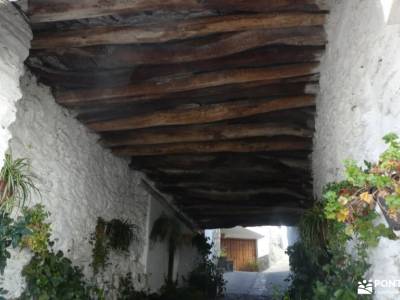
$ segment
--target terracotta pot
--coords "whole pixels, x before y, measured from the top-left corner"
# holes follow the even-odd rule
[[[377,199],[377,201],[390,227],[391,228],[396,231],[399,231],[400,229],[400,213],[395,214],[397,215],[392,215],[388,213],[388,208],[386,202],[384,198],[378,196]]]

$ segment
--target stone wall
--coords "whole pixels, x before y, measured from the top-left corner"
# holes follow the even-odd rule
[[[321,89],[317,104],[316,133],[314,141],[313,167],[314,173],[315,195],[320,195],[324,184],[333,180],[341,179],[343,175],[342,162],[348,158],[353,158],[361,163],[365,160],[376,161],[384,148],[384,144],[380,138],[388,132],[400,133],[400,25],[386,25],[381,0],[340,0],[330,2],[330,14],[326,29],[329,41],[321,68]],[[368,275],[375,279],[400,279],[400,241],[391,241],[383,239],[378,248],[371,252],[372,272]],[[376,299],[394,299],[392,295],[375,295]]]
[[[151,197],[141,185],[142,174],[129,170],[128,160],[117,158],[97,143],[98,137],[77,121],[71,113],[56,104],[48,87],[38,84],[33,76],[28,71],[21,83],[23,98],[17,104],[17,113],[16,120],[10,128],[11,135],[10,148],[14,157],[24,157],[30,160],[41,194],[33,197],[31,205],[41,201],[50,212],[53,234],[52,238],[56,240],[55,249],[60,249],[77,265],[84,267],[86,276],[91,276],[91,260],[92,246],[89,242],[91,235],[94,231],[98,217],[108,220],[115,218],[129,221],[137,226],[140,239],[132,245],[129,256],[112,254],[110,265],[100,278],[117,286],[119,276],[132,272],[138,287],[143,287],[146,283],[138,277],[145,272],[143,256],[147,233],[147,209]],[[20,291],[22,281],[18,277],[22,267],[28,259],[25,253],[18,253],[5,274],[5,288],[16,296]]]
[[[4,154],[8,147],[7,142],[11,136],[8,130],[9,125],[15,120],[15,104],[22,96],[19,86],[19,77],[23,74],[24,68],[23,63],[27,56],[28,56],[32,34],[29,26],[14,7],[8,0],[0,0],[0,20],[1,24],[0,29],[0,157],[4,157]],[[0,159],[0,168],[4,161]]]

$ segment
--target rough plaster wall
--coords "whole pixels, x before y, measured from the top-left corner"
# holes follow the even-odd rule
[[[153,292],[157,292],[165,282],[165,278],[167,277],[168,269],[168,243],[153,242],[149,241],[149,249],[147,257],[147,271],[149,288]],[[182,276],[186,276],[194,268],[198,254],[197,250],[189,244],[184,244],[177,249],[174,260],[174,280],[178,279],[181,284],[182,282]],[[174,217],[174,211],[163,202],[164,200],[152,197],[149,218],[149,235],[156,220],[163,214]],[[190,235],[193,232],[187,226],[182,223],[183,232]]]
[[[342,0],[338,1],[330,1],[331,11],[326,28],[329,42],[321,67],[321,90],[317,104],[316,133],[314,143],[313,165],[315,194],[320,195],[323,185],[330,181],[339,179],[343,177],[342,162],[349,157],[361,162],[365,160],[376,161],[384,147],[381,137],[391,131],[400,133],[400,25],[386,25],[380,0]],[[400,241],[391,241],[383,239],[377,249],[371,253],[372,271],[370,276],[375,279],[400,279]],[[394,299],[392,295],[375,295],[376,299]]]
[[[400,25],[386,25],[383,19],[383,12],[380,5],[380,0],[353,0],[351,1],[332,1],[331,13],[326,28],[329,42],[321,68],[321,90],[317,105],[316,133],[315,137],[313,161],[315,192],[319,194],[324,184],[343,176],[341,166],[344,159],[353,158],[362,162],[364,159],[374,161],[385,147],[381,139],[383,135],[390,131],[400,132],[400,123],[398,119],[400,112],[400,58],[399,54],[400,44]]]
[[[17,10],[6,0],[0,0],[0,89],[0,168],[2,167],[4,154],[8,147],[8,141],[11,136],[8,130],[9,125],[15,120],[15,104],[22,96],[19,86],[19,79],[22,75],[24,70],[23,62],[28,55],[32,34],[29,26],[23,18],[19,14]]]
[[[112,264],[104,274],[104,279],[116,283],[119,276],[131,271],[136,278],[137,287],[144,286],[144,278],[138,274],[144,274],[144,263],[142,257],[145,242],[146,230],[147,206],[151,197],[140,184],[141,175],[129,169],[127,160],[117,158],[97,144],[98,137],[91,133],[66,110],[57,105],[48,88],[37,84],[35,78],[28,72],[22,80],[23,99],[17,103],[17,119],[10,129],[12,136],[10,147],[15,157],[26,157],[31,160],[32,168],[38,179],[38,186],[41,192],[42,202],[51,213],[51,219],[53,230],[53,238],[58,239],[54,248],[63,250],[76,264],[85,267],[85,273],[90,276],[91,251],[92,247],[89,243],[90,235],[94,231],[98,216],[108,220],[115,218],[127,220],[139,227],[140,241],[133,244],[129,256],[113,255],[110,260]],[[5,288],[12,292],[13,298],[20,293],[22,281],[20,275],[21,268],[29,258],[25,253],[15,253],[14,260],[10,263],[5,276]],[[35,196],[31,203],[39,202],[39,197]]]

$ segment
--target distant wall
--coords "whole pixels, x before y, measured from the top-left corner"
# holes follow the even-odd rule
[[[386,24],[381,3],[391,1],[371,0],[330,0],[330,14],[326,29],[329,41],[321,67],[320,93],[317,102],[316,133],[314,143],[313,165],[315,194],[320,196],[324,183],[343,178],[342,160],[353,158],[361,163],[365,160],[376,161],[384,148],[381,137],[392,130],[400,135],[400,26]],[[378,248],[372,251],[370,258],[372,265],[370,277],[376,279],[400,279],[400,241],[390,241],[383,238]],[[375,295],[376,299],[393,299],[398,297],[391,295]]]
[[[147,271],[150,290],[156,293],[165,282],[168,270],[168,243],[153,242],[149,240],[149,248],[147,258]],[[191,237],[194,231],[182,222],[180,222],[183,231],[187,238],[181,246],[177,249],[174,260],[174,280],[178,279],[179,282],[182,283],[182,276],[186,276],[194,267],[198,258],[198,251],[191,244]],[[168,204],[165,200],[158,197],[153,197],[151,201],[149,216],[149,234],[150,234],[154,224],[157,219],[164,214],[170,217],[176,217],[174,210]]]

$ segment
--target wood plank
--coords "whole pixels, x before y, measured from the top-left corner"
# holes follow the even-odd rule
[[[300,173],[295,170],[287,171],[281,172],[283,171],[264,170],[261,168],[227,168],[219,169],[216,167],[213,169],[204,170],[204,172],[187,172],[183,171],[179,172],[155,172],[153,168],[153,172],[145,171],[147,177],[156,182],[161,181],[165,184],[169,183],[174,184],[177,182],[191,182],[195,181],[202,182],[212,181],[224,184],[236,184],[242,182],[245,177],[247,182],[250,184],[263,184],[277,180],[283,181],[289,178],[302,178],[304,182],[310,184],[312,181],[310,172],[306,173]]]
[[[240,0],[208,0],[204,1],[190,0],[138,0],[134,1],[118,0],[111,0],[99,2],[98,0],[60,0],[56,1],[46,0],[31,0],[29,3],[29,13],[31,23],[51,22],[78,19],[91,18],[110,15],[164,10],[169,11],[184,11],[191,10],[195,11],[210,10],[210,9],[222,11],[246,11],[253,12],[300,9],[315,10],[318,8],[313,0],[271,0],[267,1],[259,0],[246,1]]]
[[[79,108],[79,113],[78,118],[84,122],[88,122],[106,120],[110,118],[110,114],[120,117],[126,116],[127,114],[132,115],[144,114],[160,110],[170,109],[174,108],[193,107],[230,101],[248,99],[255,99],[285,97],[303,95],[317,84],[314,81],[310,82],[307,81],[303,82],[289,83],[285,79],[277,81],[260,81],[241,84],[235,84],[206,88],[183,92],[171,93],[163,95],[149,95],[121,98],[114,98],[93,102],[81,102],[72,104],[64,105],[70,107]],[[301,119],[304,120],[310,118],[302,113],[298,116],[292,112],[290,118],[296,121]],[[273,120],[282,120],[281,116],[271,116]],[[279,112],[280,115],[286,114],[284,112]],[[308,76],[303,80],[309,80]],[[308,108],[310,111],[314,108]],[[315,80],[312,76],[311,80]]]
[[[173,125],[182,125],[197,124],[221,121],[226,120],[242,118],[270,112],[298,108],[315,106],[315,96],[309,95],[304,96],[290,97],[271,100],[255,100],[228,102],[219,104],[206,105],[202,107],[183,109],[175,109],[151,113],[146,115],[122,118],[113,120],[88,123],[88,127],[98,132],[102,132],[124,130]]]
[[[135,62],[131,65],[125,63],[119,63],[118,60],[107,60],[109,69],[99,69],[100,66],[96,64],[96,69],[73,69],[73,65],[66,66],[73,71],[70,71],[57,69],[58,67],[51,68],[38,64],[36,60],[28,61],[28,65],[33,69],[36,75],[45,80],[52,85],[56,84],[63,87],[70,88],[97,86],[119,86],[146,80],[153,78],[173,75],[176,77],[185,74],[192,74],[196,73],[247,67],[262,67],[277,64],[291,63],[312,62],[319,61],[321,57],[323,49],[320,47],[292,47],[278,46],[276,47],[266,47],[220,58],[179,64],[151,65],[136,66]]]
[[[31,57],[55,56],[64,57],[68,60],[78,60],[83,58],[93,60],[95,64],[103,68],[109,68],[113,66],[113,61],[118,62],[118,65],[153,65],[177,63],[181,63],[222,57],[261,47],[272,45],[313,46],[324,46],[326,42],[325,34],[322,26],[307,27],[280,29],[249,31],[237,33],[224,34],[217,38],[213,37],[205,39],[199,42],[187,41],[175,43],[148,45],[129,45],[96,46],[81,48],[62,48],[38,50],[31,50]]]
[[[193,142],[216,141],[255,137],[270,137],[282,135],[304,137],[312,137],[312,131],[302,128],[280,124],[265,124],[245,124],[223,125],[190,126],[170,128],[157,128],[145,130],[125,131],[120,133],[104,135],[101,141],[103,145],[110,147],[129,145],[146,145],[172,143]]]
[[[161,191],[176,191],[176,189],[188,189],[217,190],[227,190],[232,191],[253,190],[257,190],[263,188],[267,186],[276,188],[279,187],[290,189],[294,191],[301,192],[308,195],[310,185],[307,190],[307,184],[299,179],[289,177],[285,180],[277,179],[272,178],[263,182],[244,181],[240,182],[239,180],[230,182],[213,181],[209,180],[205,181],[179,181],[171,183],[164,183],[161,178],[156,184],[157,189]]]
[[[269,197],[276,195],[280,195],[290,197],[294,199],[302,200],[306,200],[307,196],[303,193],[289,188],[281,187],[273,186],[275,187],[263,187],[254,189],[229,190],[193,188],[187,189],[188,188],[173,187],[168,190],[162,190],[176,195],[190,195],[190,197],[208,199],[212,200],[225,199],[229,199],[230,201],[244,199],[250,199],[254,197],[265,197],[267,202]]]
[[[145,146],[126,146],[116,147],[112,149],[112,153],[122,156],[152,156],[176,154],[185,154],[192,153],[196,154],[203,153],[217,153],[226,152],[230,153],[257,152],[262,152],[287,150],[300,150],[311,149],[312,143],[308,140],[281,139],[283,140],[259,140],[255,141],[245,140],[237,140],[231,141],[187,143],[164,144]]]
[[[273,156],[259,159],[260,156],[266,156],[266,154],[230,153],[223,154],[191,155],[174,155],[155,157],[140,157],[140,159],[131,158],[131,167],[136,170],[141,170],[150,176],[154,176],[158,183],[174,185],[184,184],[193,184],[197,182],[206,184],[214,182],[222,186],[229,184],[240,186],[241,174],[246,175],[246,183],[251,184],[275,184],[284,181],[289,184],[305,182],[305,178],[310,176],[309,168],[307,169],[288,166],[281,161],[286,157],[278,158]],[[309,165],[310,163],[307,157],[296,159]],[[191,176],[194,175],[196,176],[192,181]]]
[[[152,157],[136,159],[132,159],[131,164],[131,168],[168,168],[186,170],[190,170],[194,169],[199,170],[205,170],[206,173],[210,169],[216,168],[243,167],[251,168],[255,167],[266,166],[277,169],[281,169],[286,166],[285,162],[281,162],[291,159],[294,160],[294,158],[282,156],[279,157],[268,154],[242,154],[226,154],[220,155],[216,154],[196,155],[174,155],[159,157]],[[301,158],[297,158],[297,161],[309,162],[306,154]],[[290,166],[290,169],[297,169],[295,167]]]
[[[248,207],[235,204],[232,205],[233,209],[230,209],[230,205],[217,205],[213,206],[211,205],[192,207],[194,208],[183,206],[184,210],[190,214],[191,216],[204,217],[208,215],[211,216],[223,216],[225,209],[228,213],[224,216],[235,215],[240,216],[240,210],[243,209],[243,214],[255,215],[270,214],[275,214],[277,215],[289,213],[290,214],[300,214],[304,213],[305,209],[301,207],[297,206],[293,202],[294,206],[286,206],[282,205],[272,206],[267,205],[265,206],[250,206]],[[257,214],[257,209],[259,210]]]
[[[285,66],[261,68],[248,68],[224,71],[219,71],[199,74],[180,79],[172,78],[158,78],[153,81],[139,83],[117,88],[92,89],[72,91],[66,91],[58,94],[56,97],[57,102],[61,104],[69,104],[79,102],[99,101],[103,99],[138,96],[146,94],[157,95],[219,86],[231,84],[237,84],[249,82],[269,80],[274,80],[308,75],[316,73],[317,63],[305,63]]]
[[[193,205],[210,205],[208,206],[219,205],[217,206],[223,205],[227,206],[234,205],[241,205],[244,203],[249,206],[261,206],[268,207],[272,209],[277,206],[286,207],[308,207],[310,203],[304,200],[280,194],[261,194],[253,195],[250,197],[239,198],[231,197],[206,197],[200,198],[188,195],[189,194],[172,194],[175,200],[175,203],[180,207],[190,207]]]
[[[161,43],[192,38],[221,33],[268,29],[299,27],[312,26],[319,26],[325,24],[325,14],[310,13],[304,12],[284,12],[277,14],[235,15],[206,17],[172,22],[143,24],[131,26],[98,26],[86,29],[78,29],[60,32],[42,33],[36,34],[31,44],[33,49],[61,48],[95,46],[95,45],[142,44]]]

